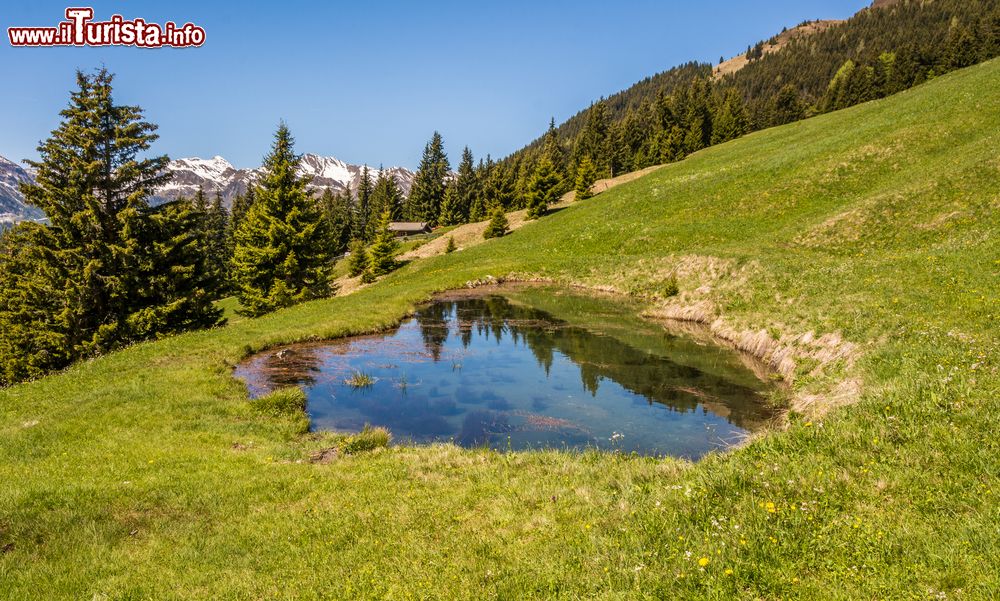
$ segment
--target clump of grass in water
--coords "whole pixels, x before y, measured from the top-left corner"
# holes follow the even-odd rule
[[[345,384],[355,389],[362,389],[370,387],[374,385],[376,381],[376,378],[369,374],[357,370],[351,377],[345,380]]]
[[[386,428],[382,427],[372,427],[367,423],[360,433],[349,436],[340,446],[340,450],[345,454],[355,454],[370,451],[378,448],[387,447],[391,441],[392,436]]]

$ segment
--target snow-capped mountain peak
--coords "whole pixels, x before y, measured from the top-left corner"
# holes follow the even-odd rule
[[[263,173],[261,168],[251,169],[238,169],[220,155],[207,159],[193,157],[177,159],[170,162],[166,168],[172,173],[172,180],[157,191],[150,202],[156,204],[184,197],[191,198],[201,189],[208,195],[221,194],[225,205],[230,206],[236,195],[243,193],[250,182],[258,181]],[[24,220],[43,218],[42,213],[36,208],[26,205],[20,190],[20,183],[35,181],[32,172],[0,155],[0,227]],[[309,188],[314,191],[328,189],[338,192],[349,186],[352,192],[356,192],[363,170],[362,166],[348,164],[336,158],[304,153],[301,158],[299,173],[310,178]],[[408,196],[415,173],[400,167],[394,167],[383,170],[394,178],[404,195]],[[379,176],[379,170],[369,168],[370,175],[373,180]]]
[[[41,218],[41,211],[24,203],[24,195],[20,192],[20,184],[33,182],[33,177],[26,169],[0,155],[0,229],[18,221]]]
[[[220,193],[228,206],[235,196],[244,192],[249,182],[258,181],[263,174],[262,169],[237,169],[220,155],[211,159],[187,158],[173,160],[167,167],[173,174],[172,181],[157,192],[155,199],[162,202],[182,197],[192,197],[200,188],[211,194]],[[349,164],[334,157],[326,157],[314,154],[304,154],[301,158],[299,174],[310,178],[309,187],[314,190],[329,189],[339,192],[349,186],[355,192],[363,170],[362,166]],[[395,179],[404,195],[408,195],[415,174],[405,168],[393,167],[384,170]],[[369,168],[373,180],[379,176],[379,170]]]

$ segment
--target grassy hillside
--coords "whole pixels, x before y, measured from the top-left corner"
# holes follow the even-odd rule
[[[1000,344],[1000,61],[957,72],[887,100],[756,134],[710,149],[555,214],[497,241],[412,264],[382,282],[348,296],[308,304],[267,317],[131,348],[33,383],[0,391],[0,593],[1,598],[600,598],[989,598],[1000,589],[1000,442]],[[516,274],[630,292],[648,312],[715,319],[718,332],[762,331],[787,351],[796,398],[787,429],[696,464],[613,455],[468,451],[448,446],[388,449],[314,465],[305,459],[330,439],[300,435],[301,419],[255,415],[229,367],[252,349],[308,338],[367,331],[393,323],[428,294],[488,276]],[[658,299],[666,278],[678,273],[682,295]]]

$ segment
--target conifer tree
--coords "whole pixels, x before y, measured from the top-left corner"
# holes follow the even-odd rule
[[[326,221],[319,206],[305,191],[307,181],[297,176],[300,157],[293,152],[294,141],[286,125],[281,122],[275,135],[272,150],[264,159],[264,173],[257,194],[257,199],[237,231],[233,265],[243,314],[256,316],[306,300],[323,297],[330,293],[329,276],[331,258],[329,234]]]
[[[66,324],[73,319],[69,314],[56,322],[53,318],[60,315],[64,304],[72,299],[64,289],[67,273],[49,258],[47,249],[55,247],[58,241],[53,231],[41,224],[30,222],[22,222],[0,235],[0,387],[42,375],[47,371],[67,365],[81,354],[73,345],[73,337]]]
[[[370,203],[374,184],[372,180],[370,171],[367,165],[364,165],[358,184],[357,193],[352,230],[353,237],[365,240],[369,239],[369,223],[372,219]]]
[[[742,97],[735,89],[729,89],[726,93],[716,116],[712,118],[711,144],[717,144],[738,138],[748,132],[748,121]]]
[[[330,251],[333,256],[339,256],[346,251],[351,235],[351,208],[349,188],[341,193],[333,193],[330,188],[325,188],[319,200],[326,222],[330,237]]]
[[[552,117],[543,141],[542,151],[544,156],[551,162],[560,178],[565,181],[567,174],[565,157],[559,141],[558,132],[555,123],[554,117]]]
[[[438,132],[434,132],[432,138],[425,147],[422,159],[414,180],[412,189],[407,204],[406,217],[412,220],[426,222],[432,225],[437,225],[445,192],[445,182],[450,170],[450,165],[444,151],[442,137]]]
[[[772,102],[770,125],[781,125],[794,122],[804,118],[805,114],[805,108],[795,87],[791,84],[786,84],[779,92]]]
[[[609,176],[611,171],[608,159],[604,154],[607,148],[607,139],[609,127],[606,102],[602,100],[591,106],[588,111],[584,128],[580,136],[576,151],[576,157],[578,162],[584,157],[589,157],[598,169],[600,174]]]
[[[685,115],[686,130],[684,140],[684,150],[687,155],[711,145],[712,126],[711,112],[708,105],[709,95],[708,84],[703,80],[697,79],[691,84],[686,97],[687,109]]]
[[[212,326],[221,323],[223,311],[214,304],[222,283],[220,252],[224,252],[224,238],[218,234],[222,230],[205,227],[206,215],[187,200],[181,199],[152,208],[144,208],[147,218],[142,221],[146,246],[140,252],[141,261],[138,280],[143,283],[135,292],[134,309],[129,318],[129,328],[140,339],[159,337],[192,329]],[[217,205],[221,208],[221,196],[208,208],[210,221]]]
[[[235,246],[235,234],[243,220],[249,208],[255,202],[255,187],[253,182],[248,182],[247,187],[244,193],[236,195],[231,206],[228,228],[227,243],[229,247],[229,255],[231,260],[233,250]]]
[[[470,216],[472,221],[480,221],[486,217],[486,207],[496,205],[502,206],[506,211],[515,208],[516,193],[513,170],[503,164],[499,163],[491,168],[480,199],[476,204],[474,214]]]
[[[490,220],[484,232],[484,238],[489,239],[501,237],[507,234],[509,230],[509,224],[503,207],[499,205],[495,205],[491,212]]]
[[[445,253],[449,254],[457,250],[457,247],[453,237],[449,235],[447,246],[446,244]]]
[[[366,269],[368,265],[368,255],[365,243],[362,239],[356,238],[350,242],[349,251],[350,255],[348,265],[348,270],[350,277],[356,277],[362,274]]]
[[[205,247],[208,257],[208,270],[214,283],[209,289],[213,292],[225,290],[228,268],[231,259],[231,251],[227,239],[227,233],[229,226],[229,214],[223,203],[221,190],[217,190],[214,199],[205,212],[205,218],[202,223],[205,239]],[[175,218],[182,219],[184,214],[178,212]]]
[[[527,219],[538,219],[548,211],[548,205],[554,203],[558,197],[558,192],[559,179],[554,167],[546,157],[542,157],[537,166],[528,186],[528,204]]]
[[[140,107],[115,105],[112,94],[113,75],[103,68],[91,76],[77,72],[77,88],[71,95],[69,106],[61,112],[62,122],[38,148],[41,161],[29,163],[36,169],[35,183],[21,186],[27,202],[45,212],[49,224],[27,224],[4,236],[0,257],[0,381],[9,383],[61,367],[79,358],[104,352],[145,338],[217,321],[218,315],[204,303],[184,318],[166,309],[155,318],[144,317],[153,302],[166,305],[184,301],[161,294],[151,302],[144,279],[154,261],[163,269],[181,271],[187,268],[186,260],[151,254],[156,242],[151,232],[148,199],[153,190],[169,181],[166,156],[142,156],[156,139],[156,125],[143,121]]]
[[[592,197],[593,193],[591,189],[596,179],[596,169],[590,157],[584,157],[581,161],[577,169],[577,175],[575,189],[575,201],[585,200]]]
[[[456,225],[464,222],[461,217],[462,213],[460,206],[457,182],[453,180],[447,183],[441,209],[440,223],[445,226]]]
[[[456,190],[458,197],[459,224],[468,222],[471,207],[478,202],[482,194],[481,183],[482,179],[488,176],[488,172],[492,168],[491,161],[486,163],[480,158],[479,168],[474,168],[474,158],[470,148],[464,147],[456,180]]]
[[[371,281],[392,271],[397,267],[395,256],[399,249],[399,244],[389,227],[391,220],[391,213],[387,210],[381,214],[376,232],[375,238],[368,252],[368,266],[365,273],[366,278]]]
[[[448,186],[445,198],[442,205],[440,221],[442,225],[455,225],[468,222],[472,208],[478,201],[478,175],[475,168],[473,155],[469,147],[464,147],[459,166],[457,176],[454,181],[454,186]],[[450,190],[452,194],[452,198],[447,197]]]
[[[390,215],[390,221],[398,221],[401,217],[402,212],[401,195],[394,177],[387,171],[380,167],[374,188],[371,195],[370,206],[370,215],[379,217],[384,212],[388,211]],[[377,233],[378,222],[374,219],[369,219],[368,239],[372,239]]]

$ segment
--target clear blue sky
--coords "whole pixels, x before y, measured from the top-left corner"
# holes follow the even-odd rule
[[[750,44],[809,18],[846,18],[870,2],[866,0],[703,0],[699,1],[623,0],[614,3],[591,0],[487,2],[317,2],[97,1],[6,0],[0,9],[2,84],[0,95],[0,154],[13,160],[34,157],[37,144],[56,124],[72,87],[74,69],[104,65],[117,74],[116,100],[145,107],[148,119],[160,125],[161,138],[153,149],[174,157],[223,155],[238,167],[256,166],[266,151],[278,120],[285,119],[297,139],[297,151],[334,156],[352,163],[415,166],[432,131],[440,130],[453,163],[465,144],[477,155],[505,156],[543,132],[551,115],[561,122],[597,98],[614,93],[647,76],[688,60],[714,61],[737,54]],[[140,17],[152,22],[194,22],[206,29],[206,45],[192,49],[82,48],[12,48],[5,33],[8,26],[51,26],[60,21],[66,6],[93,6],[98,21],[120,12],[126,19]]]

